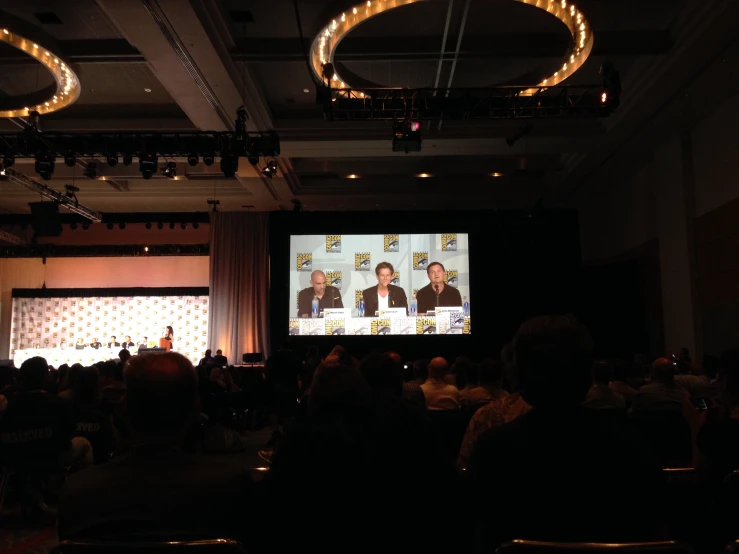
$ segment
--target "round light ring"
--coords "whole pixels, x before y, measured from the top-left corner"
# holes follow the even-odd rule
[[[428,0],[367,0],[340,14],[323,27],[313,41],[311,46],[310,59],[312,69],[317,78],[321,80],[323,64],[334,63],[334,57],[339,44],[356,26],[377,15],[399,7]],[[564,0],[510,0],[541,9],[556,17],[568,28],[573,40],[573,48],[568,54],[563,65],[558,71],[544,79],[538,84],[540,88],[559,84],[572,75],[581,67],[592,51],[594,37],[589,24],[584,15],[574,5]],[[332,88],[342,90],[350,87],[334,68]],[[532,95],[539,89],[532,88],[521,91],[522,95]]]
[[[31,111],[36,111],[40,114],[55,112],[74,103],[81,93],[80,81],[74,71],[49,46],[21,36],[12,26],[5,24],[0,31],[0,40],[27,54],[35,59],[45,67],[54,77],[56,87],[50,87],[46,96],[40,100],[37,94],[33,94],[35,104],[13,109],[0,110],[0,118],[26,117]]]

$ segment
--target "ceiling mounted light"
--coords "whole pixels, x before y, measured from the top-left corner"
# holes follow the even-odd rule
[[[82,224],[82,229],[85,231],[89,230],[90,226],[90,223],[88,222],[86,222]]]
[[[163,176],[172,179],[174,179],[177,175],[176,162],[168,162],[166,166],[161,169]]]
[[[175,223],[174,222],[170,222],[169,224],[169,228],[170,230],[174,230],[175,226]]]
[[[109,153],[106,160],[109,167],[115,167],[118,163],[118,157],[116,153]]]
[[[265,176],[271,179],[276,175],[277,171],[277,165],[275,160],[270,160],[265,168],[260,171]]]
[[[157,228],[158,230],[162,230],[164,226],[162,222],[158,222],[157,224]]]
[[[74,167],[76,163],[76,157],[73,152],[70,151],[65,154],[64,158],[64,162],[67,167]]]
[[[203,155],[203,161],[204,165],[208,166],[212,166],[214,162],[215,158],[215,154],[213,153],[207,153]]]
[[[145,224],[145,228],[148,230],[150,230],[152,227],[152,223],[150,222],[146,222]]]
[[[188,156],[187,161],[190,166],[194,167],[198,165],[199,161],[199,157],[197,153],[193,153]]]
[[[502,173],[498,172],[494,172],[489,175],[492,177],[502,177],[503,175]]]
[[[351,179],[356,179],[360,178],[360,176],[356,174],[350,174],[346,176],[346,178]]]
[[[238,156],[232,153],[222,153],[220,164],[220,168],[226,178],[233,178],[238,170]]]
[[[132,155],[127,153],[123,155],[122,161],[124,166],[130,166],[132,163]]]
[[[420,127],[420,123],[409,119],[405,119],[395,123],[392,141],[392,152],[420,152],[422,143]]]
[[[41,151],[36,154],[34,168],[37,174],[39,174],[44,180],[49,180],[54,172],[55,164],[55,156],[51,153],[47,151]]]
[[[416,176],[419,178],[428,178],[433,177],[433,175],[428,173],[421,173]]]
[[[142,153],[140,156],[139,165],[139,169],[142,174],[143,179],[147,180],[152,178],[157,169],[158,159],[156,153],[149,152],[147,153]]]
[[[83,171],[83,175],[88,178],[93,179],[97,178],[97,163],[93,161],[89,161],[87,165]]]
[[[197,230],[199,227],[199,222],[195,221],[197,222],[193,222],[192,227]]]
[[[184,222],[180,224],[181,229],[185,230],[186,229],[187,229],[188,224],[185,222]]]
[[[126,223],[124,222],[119,222],[118,226],[120,230],[124,230],[126,227]]]
[[[7,153],[3,158],[3,167],[6,168],[12,167],[14,165],[15,161],[14,157],[12,153]]]

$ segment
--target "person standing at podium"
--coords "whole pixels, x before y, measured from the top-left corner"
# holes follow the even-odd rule
[[[160,347],[164,347],[167,351],[171,351],[174,337],[173,326],[167,326],[164,332],[162,339],[160,339]]]

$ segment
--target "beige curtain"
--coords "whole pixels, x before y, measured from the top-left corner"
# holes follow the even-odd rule
[[[220,348],[231,364],[240,363],[243,353],[261,352],[267,357],[269,350],[269,267],[268,214],[264,212],[215,212],[211,214],[210,257],[210,301],[208,342],[214,354]]]

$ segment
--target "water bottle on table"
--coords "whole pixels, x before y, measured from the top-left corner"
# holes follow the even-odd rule
[[[466,295],[463,298],[463,310],[464,316],[469,316],[469,311],[470,305]]]
[[[412,298],[410,308],[410,316],[415,318],[418,314],[417,313],[417,299],[416,295],[413,295]]]
[[[360,317],[364,317],[365,307],[365,305],[363,297],[361,297],[359,302],[358,315]]]
[[[311,318],[317,318],[319,313],[319,301],[316,296],[314,296],[312,302],[311,314]]]

